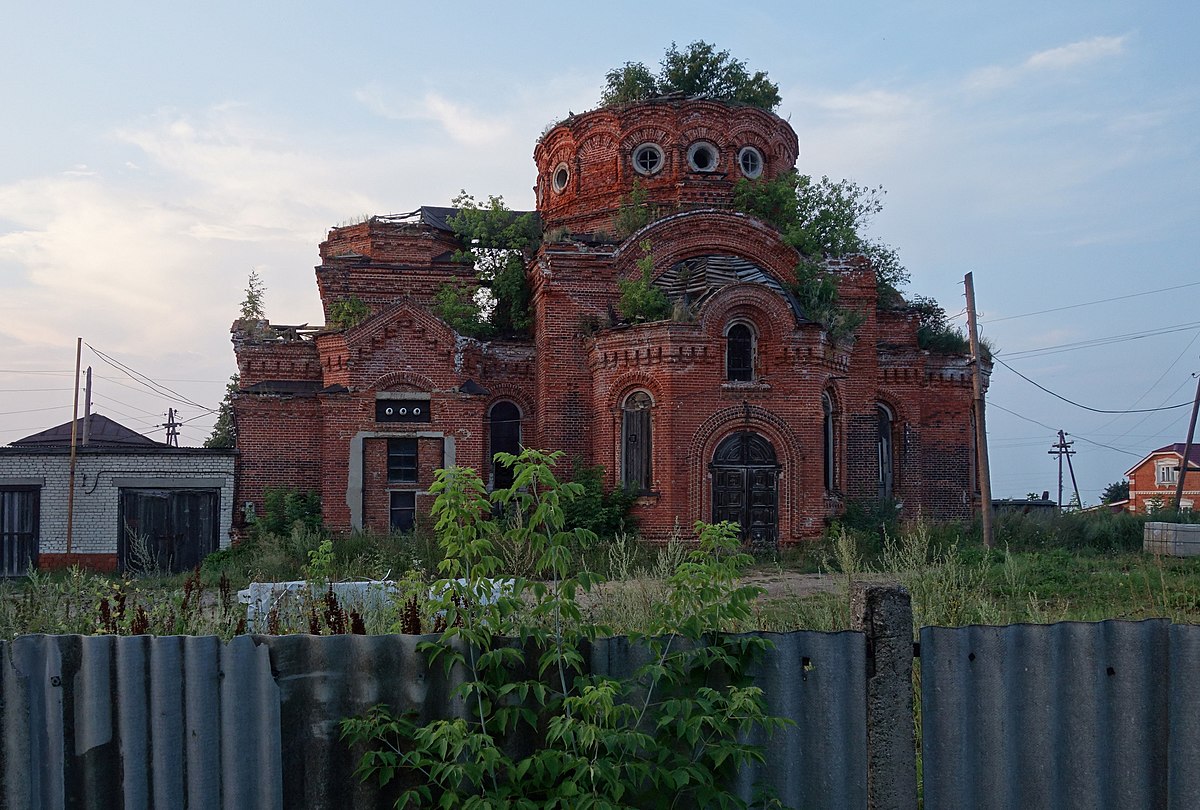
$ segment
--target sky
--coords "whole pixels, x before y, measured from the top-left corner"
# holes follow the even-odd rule
[[[446,204],[459,192],[500,195],[515,209],[533,208],[534,142],[550,123],[596,106],[607,71],[633,60],[655,67],[671,42],[711,41],[780,84],[782,114],[800,136],[800,171],[886,189],[885,210],[872,221],[869,235],[895,246],[912,277],[906,293],[935,297],[963,325],[963,274],[972,272],[982,332],[998,352],[986,409],[994,496],[1058,491],[1057,431],[1065,430],[1083,502],[1088,504],[1150,450],[1185,438],[1200,362],[1200,275],[1194,242],[1200,218],[1200,5],[1189,3],[1070,2],[644,3],[132,3],[0,3],[0,399],[0,444],[70,420],[76,337],[83,339],[82,363],[94,367],[94,410],[161,440],[168,407],[180,411],[182,444],[202,444],[235,364],[228,333],[252,270],[265,281],[265,313],[276,324],[322,323],[313,269],[328,228],[370,216]]]

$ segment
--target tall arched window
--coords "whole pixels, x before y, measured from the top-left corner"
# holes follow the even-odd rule
[[[878,472],[878,493],[880,499],[888,499],[894,496],[894,444],[893,440],[894,424],[894,418],[892,412],[886,405],[876,404],[878,425],[877,444]]]
[[[495,454],[502,452],[516,454],[520,452],[521,436],[521,414],[519,409],[514,403],[507,401],[498,401],[489,410],[489,460],[491,467],[492,488],[496,489],[510,487],[513,480],[513,474],[511,468],[495,463]]]
[[[625,398],[622,408],[622,481],[625,487],[636,492],[648,492],[651,488],[652,456],[651,415],[652,399],[646,391],[635,391]]]
[[[834,412],[832,398],[827,391],[822,396],[823,426],[823,471],[824,487],[827,493],[832,493],[836,488],[836,474],[835,461],[836,455],[834,421]]]
[[[726,333],[726,378],[730,381],[754,381],[754,332],[746,323],[735,323],[729,327]]]

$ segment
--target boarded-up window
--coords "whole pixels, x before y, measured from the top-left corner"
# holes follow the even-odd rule
[[[178,572],[190,571],[218,547],[219,515],[219,490],[179,489],[121,489],[119,498],[121,531],[118,546],[118,570],[135,572],[155,570]]]
[[[754,334],[746,324],[739,323],[731,326],[727,333],[727,343],[726,362],[727,380],[748,382],[754,379],[753,357],[754,351]]]
[[[39,488],[35,487],[0,488],[0,577],[24,576],[32,566],[36,568],[38,549]]]
[[[629,395],[624,401],[622,434],[623,446],[623,485],[634,492],[648,492],[651,488],[652,455],[651,414],[652,400],[646,391],[638,391]]]
[[[878,482],[878,495],[880,499],[890,499],[894,493],[894,466],[893,417],[890,410],[887,406],[880,404],[877,408],[878,429],[877,442]]]
[[[492,486],[497,489],[510,487],[514,477],[511,469],[495,462],[495,454],[501,452],[515,454],[520,453],[521,431],[521,412],[513,402],[501,401],[494,404],[489,413],[489,457],[492,469]]]
[[[414,529],[416,505],[415,499],[416,493],[412,491],[395,491],[390,493],[390,526],[393,531],[406,532]]]
[[[822,393],[823,426],[823,465],[824,487],[827,492],[833,492],[836,488],[836,470],[835,466],[836,458],[835,433],[833,406],[832,399],[828,393]]]
[[[387,448],[388,452],[387,461],[387,480],[391,483],[413,483],[418,481],[418,475],[417,438],[398,438],[388,440]]]

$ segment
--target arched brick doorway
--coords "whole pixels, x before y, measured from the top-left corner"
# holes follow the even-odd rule
[[[728,437],[722,441],[715,451],[711,465],[713,488],[712,516],[714,522],[731,521],[741,526],[743,541],[755,548],[772,549],[777,546],[778,532],[778,465],[774,448],[765,437],[749,431],[742,431]]]

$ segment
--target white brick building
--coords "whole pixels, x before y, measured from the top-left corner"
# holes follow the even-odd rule
[[[172,447],[153,441],[97,414],[90,415],[88,445],[77,444],[71,530],[68,541],[68,500],[70,469],[70,422],[0,448],[0,576],[23,574],[29,562],[42,569],[79,565],[104,570],[123,570],[152,553],[160,566],[187,571],[208,553],[229,544],[232,513],[235,451]]]

